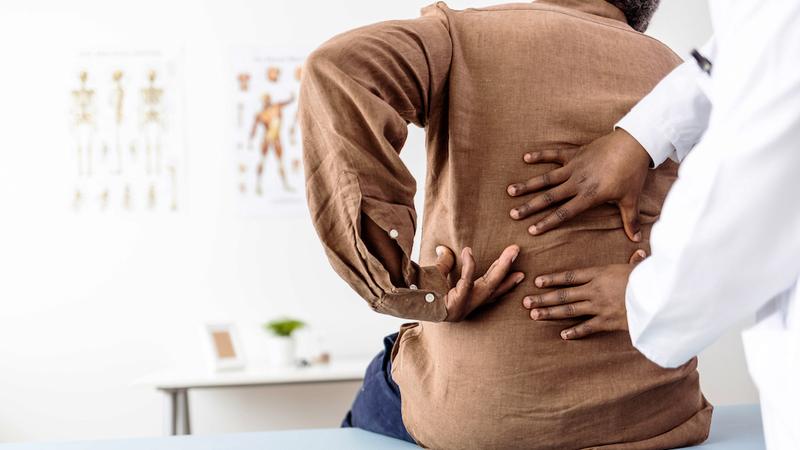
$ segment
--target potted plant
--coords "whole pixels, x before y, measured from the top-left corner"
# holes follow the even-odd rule
[[[284,318],[267,322],[263,326],[269,335],[267,354],[267,361],[270,366],[277,367],[283,367],[293,365],[295,357],[295,342],[292,335],[295,331],[305,326],[305,323],[296,319]]]

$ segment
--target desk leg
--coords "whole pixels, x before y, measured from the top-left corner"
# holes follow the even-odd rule
[[[164,390],[165,396],[165,434],[172,436],[177,435],[177,425],[178,403],[178,390]]]
[[[189,435],[191,434],[190,412],[189,409],[189,399],[188,397],[189,393],[189,389],[181,389],[178,394],[179,394],[180,405],[182,424],[182,434]]]

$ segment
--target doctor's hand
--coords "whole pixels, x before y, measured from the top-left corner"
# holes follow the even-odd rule
[[[611,133],[599,138],[579,149],[545,150],[526,153],[523,159],[527,164],[558,163],[563,166],[524,182],[511,184],[507,188],[508,195],[515,197],[537,193],[529,201],[510,210],[510,216],[517,221],[552,206],[559,205],[553,212],[528,229],[530,234],[537,235],[557,227],[588,209],[607,202],[615,203],[620,210],[625,232],[629,239],[635,242],[641,242],[639,215],[639,198],[645,182],[651,160],[648,154],[638,141],[622,129],[617,129]]]
[[[625,295],[628,278],[634,267],[646,257],[644,250],[638,250],[631,256],[629,264],[619,264],[564,272],[540,276],[535,279],[536,286],[541,288],[560,287],[559,289],[539,295],[526,296],[523,300],[523,306],[530,310],[530,317],[534,320],[555,320],[572,319],[578,317],[589,317],[584,322],[561,331],[561,338],[565,340],[580,339],[599,332],[628,330],[627,315],[625,304]]]
[[[480,306],[490,303],[513,289],[524,279],[525,275],[521,272],[511,272],[511,265],[519,254],[520,248],[514,244],[505,249],[481,277],[474,279],[475,269],[475,262],[471,248],[465,247],[461,252],[461,262],[462,266],[459,278],[453,284],[453,279],[450,275],[456,261],[454,253],[448,248],[440,245],[436,249],[437,255],[436,266],[442,275],[450,279],[451,288],[444,298],[447,311],[446,321],[451,322],[461,321]]]

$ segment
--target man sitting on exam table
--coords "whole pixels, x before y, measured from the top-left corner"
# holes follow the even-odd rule
[[[541,293],[531,281],[534,275],[579,267],[621,263],[648,247],[649,232],[677,172],[671,162],[647,173],[640,199],[641,215],[619,215],[615,205],[602,205],[576,217],[549,195],[519,196],[559,182],[558,171],[542,177],[558,165],[522,158],[523,153],[556,151],[565,156],[609,131],[624,114],[681,60],[664,45],[642,33],[657,5],[657,0],[543,0],[459,11],[440,3],[425,8],[419,19],[386,22],[354,30],[332,39],[309,56],[300,93],[308,200],[312,219],[334,269],[378,312],[416,321],[385,340],[385,350],[370,365],[363,385],[343,425],[359,427],[434,448],[566,449],[589,448],[660,449],[692,445],[707,439],[712,408],[700,392],[696,358],[676,369],[662,369],[634,350],[626,332],[600,333],[590,339],[566,343],[559,332],[581,320],[531,321],[520,296]],[[419,265],[410,259],[416,225],[414,198],[417,183],[397,155],[406,141],[408,123],[426,128],[427,166],[424,221]],[[564,222],[560,228],[538,236],[526,232],[528,226],[542,222]]]

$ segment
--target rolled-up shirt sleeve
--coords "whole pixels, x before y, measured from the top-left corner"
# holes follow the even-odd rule
[[[452,49],[446,19],[433,8],[418,19],[386,22],[358,29],[333,38],[311,54],[306,63],[301,85],[300,112],[303,140],[307,198],[312,220],[333,268],[375,311],[407,319],[442,322],[447,314],[443,298],[449,287],[448,280],[433,267],[420,267],[410,259],[416,227],[416,214],[413,201],[417,183],[398,155],[405,142],[409,123],[425,127],[431,110],[441,101],[445,89]],[[362,217],[369,217],[401,250],[380,255],[380,248],[369,247],[364,239]],[[402,269],[403,285],[396,286],[383,263],[388,258],[403,258],[395,264]]]
[[[701,139],[707,128],[712,105],[704,89],[704,84],[708,77],[698,66],[694,60],[689,60],[677,67],[660,82],[656,86],[650,93],[641,100],[616,124],[615,128],[622,128],[638,141],[649,154],[653,163],[652,167],[657,167],[669,157],[680,163]],[[700,50],[704,55],[713,56],[716,48],[712,39]]]

